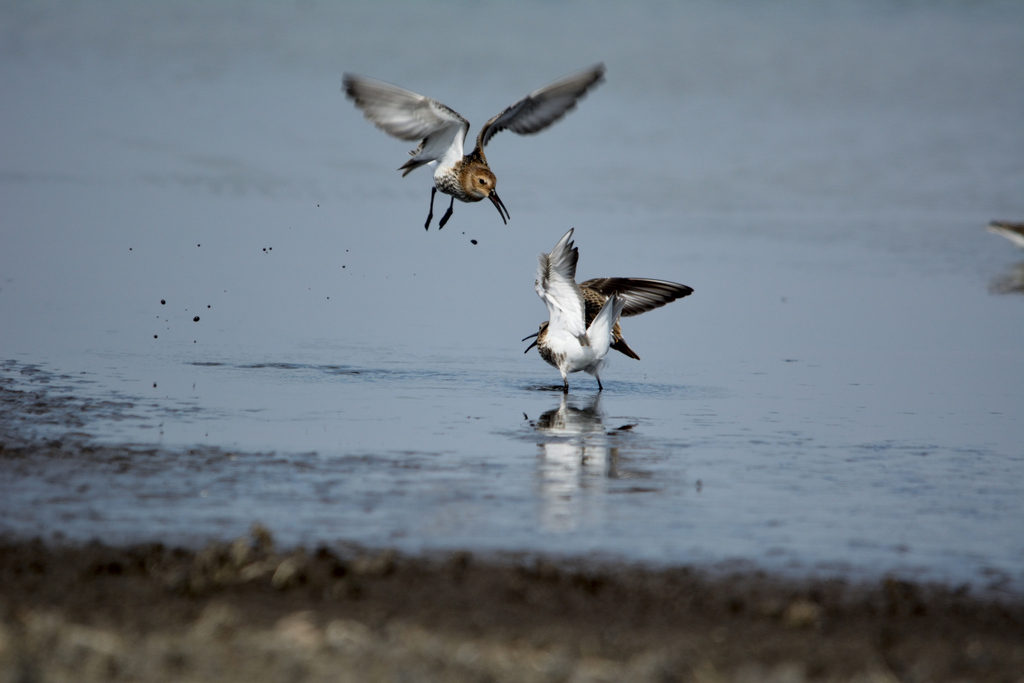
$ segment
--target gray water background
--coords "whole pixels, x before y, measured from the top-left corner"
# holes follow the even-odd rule
[[[1024,556],[1024,296],[1010,291],[1024,254],[983,228],[991,218],[1024,220],[1024,5],[1011,2],[531,3],[0,2],[0,378],[11,388],[36,392],[61,419],[18,414],[18,433],[94,443],[126,447],[124,463],[91,457],[0,459],[0,533],[190,543],[237,535],[258,519],[286,543],[352,541],[413,551],[452,548],[598,554],[645,562],[710,564],[737,560],[770,569],[872,576],[888,572],[1022,590]],[[598,61],[607,63],[607,80],[566,119],[538,136],[498,135],[487,148],[511,221],[505,227],[490,204],[458,204],[446,229],[423,231],[431,181],[425,169],[402,179],[396,170],[412,146],[374,130],[339,92],[343,70],[380,78],[437,98],[478,125],[515,99],[559,76]],[[624,323],[625,336],[643,361],[614,356],[599,397],[591,377],[576,374],[564,405],[557,372],[518,342],[547,316],[533,289],[535,263],[569,227],[576,227],[580,278],[641,275],[694,286],[693,296]]]

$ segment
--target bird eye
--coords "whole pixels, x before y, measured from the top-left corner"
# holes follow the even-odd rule
[[[479,178],[478,180],[479,184],[484,185],[486,185],[486,179],[482,178]]]

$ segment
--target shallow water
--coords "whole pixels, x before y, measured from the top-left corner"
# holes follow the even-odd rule
[[[1,458],[0,532],[186,542],[238,534],[258,518],[288,544],[350,540],[403,547],[598,553],[652,562],[745,561],[768,568],[867,574],[886,572],[1020,589],[1024,574],[1024,353],[1024,296],[1003,292],[1024,254],[983,229],[990,218],[1024,218],[1023,8],[1013,3],[926,5],[863,3],[549,5],[369,4],[2,5],[1,120],[0,376],[7,388],[43,393],[5,409],[6,432],[125,447],[125,456]],[[338,90],[342,70],[365,73],[438,97],[478,125],[515,97],[599,59],[608,65],[607,81],[564,121],[537,137],[497,136],[487,150],[512,220],[504,227],[490,204],[458,205],[446,229],[423,231],[430,176],[396,174],[411,145],[391,140],[364,121]],[[613,357],[601,395],[589,375],[575,375],[564,401],[557,372],[519,342],[547,313],[532,289],[534,260],[574,226],[582,277],[644,275],[694,286],[693,296],[624,323],[626,338],[643,360]],[[465,38],[425,49],[418,35],[439,34],[454,21]]]

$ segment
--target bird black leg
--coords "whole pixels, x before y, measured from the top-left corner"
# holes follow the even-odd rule
[[[440,220],[438,227],[439,230],[443,228],[451,216],[453,212],[453,208],[454,202],[455,197],[453,195],[451,201],[449,208]]]
[[[599,377],[596,377],[599,388],[599,392],[603,391],[603,387]]]
[[[563,392],[564,394],[568,394],[569,390],[569,384],[567,378],[563,378]]]
[[[430,207],[428,212],[428,216],[426,220],[425,226],[425,230],[429,230],[429,225],[432,219],[433,215],[433,211],[434,199],[436,192],[436,187],[432,187],[431,194]]]

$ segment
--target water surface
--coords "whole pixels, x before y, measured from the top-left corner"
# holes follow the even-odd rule
[[[125,449],[122,458],[105,451],[1,459],[0,532],[194,543],[241,533],[258,518],[288,544],[349,540],[402,547],[595,553],[650,562],[712,563],[735,559],[774,569],[866,574],[896,571],[919,577],[1018,587],[1024,576],[1024,353],[1024,298],[1005,285],[1024,255],[983,228],[990,218],[1024,218],[1023,9],[1016,4],[793,3],[776,4],[480,5],[190,3],[3,6],[0,195],[0,377],[8,389],[26,392],[4,411],[10,444],[32,436]],[[535,137],[500,134],[487,149],[512,219],[505,227],[490,204],[459,205],[445,230],[424,232],[430,174],[396,174],[410,146],[375,131],[340,93],[341,71],[352,70],[435,96],[479,125],[518,96],[596,60],[608,64],[607,81],[564,121]],[[563,398],[558,373],[519,343],[547,314],[532,290],[536,255],[551,248],[568,227],[576,227],[580,278],[644,275],[694,286],[693,296],[624,323],[626,337],[643,361],[614,357],[599,395],[592,377],[576,374]],[[461,40],[424,45],[419,36],[445,34],[456,23]]]

